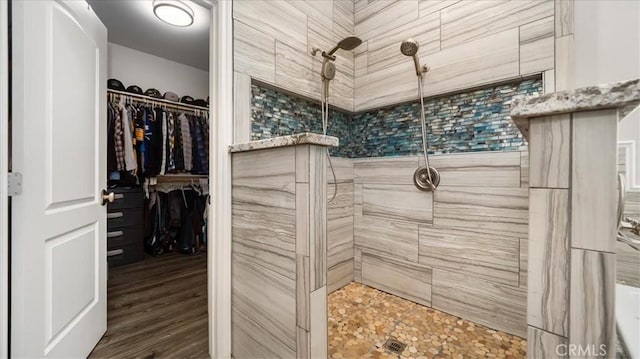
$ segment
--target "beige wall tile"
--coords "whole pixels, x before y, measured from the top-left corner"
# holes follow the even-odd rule
[[[305,51],[301,51],[276,39],[276,46],[275,83],[283,88],[292,90],[297,93],[309,96],[313,96],[320,93],[321,84],[318,78],[318,72],[313,72],[312,66],[313,56]]]
[[[571,247],[603,251],[612,253],[616,252],[617,212],[617,186],[616,167],[617,151],[615,143],[617,142],[617,110],[605,110],[574,113],[572,121],[572,174]]]
[[[410,0],[408,1],[397,1],[393,2],[381,1],[361,12],[356,12],[355,25],[354,27],[356,36],[366,39],[373,38],[418,18],[419,16],[418,0]]]
[[[419,191],[413,184],[409,185],[396,185],[364,184],[362,198],[362,212],[364,217],[378,217],[391,220],[406,221],[425,224],[432,223],[433,217],[433,194],[430,192]]]
[[[491,235],[480,235],[476,233],[434,226],[419,226],[419,263],[430,267],[447,269],[466,273],[499,283],[509,284],[515,286],[519,285],[519,238],[503,237]]]
[[[554,15],[554,4],[553,0],[540,1],[536,0],[523,1],[489,1],[460,2],[442,10],[442,49],[450,47],[502,31],[520,26],[545,17]]]
[[[555,27],[556,37],[560,37],[573,34],[574,30],[574,0],[555,0]]]
[[[298,9],[290,2],[281,0],[263,1],[256,1],[242,0],[234,2],[233,11],[234,19],[238,20],[246,24],[250,24],[261,33],[271,38],[276,39],[286,43],[291,46],[297,47],[306,46],[307,22],[307,18],[306,14]]]
[[[571,279],[570,318],[580,318],[577,320],[571,319],[569,330],[569,342],[583,347],[592,346],[599,349],[602,344],[606,345],[609,354],[602,357],[610,357],[615,356],[616,345],[615,322],[615,254],[579,249],[571,249]]]
[[[470,277],[465,274],[434,268],[432,286],[432,304],[434,308],[447,312],[508,333],[525,337],[527,328],[526,321],[526,291],[519,288],[478,279],[474,277]]]
[[[532,274],[528,281],[528,324],[552,333],[562,336],[568,336],[569,307],[569,265],[571,260],[569,250],[569,189],[537,189],[531,188],[530,193],[530,211],[528,273]]]
[[[554,28],[554,17],[551,16],[520,26],[520,74],[524,75],[537,73],[554,68],[554,49],[555,45]]]
[[[249,75],[234,71],[234,143],[242,143],[249,142],[251,138],[251,78]]]
[[[420,16],[422,17],[441,10],[445,8],[455,4],[462,0],[420,0],[419,5]]]
[[[311,293],[310,301],[311,305],[311,311],[310,315],[311,325],[310,336],[311,358],[327,358],[327,293],[327,287],[324,286],[312,292]]]
[[[329,268],[328,273],[328,283],[327,288],[329,293],[339,289],[353,281],[354,267],[354,262],[353,258],[348,260],[337,264]]]
[[[520,152],[515,151],[509,152],[496,152],[489,152],[465,153],[454,154],[432,155],[429,156],[430,165],[438,169],[440,176],[440,184],[444,186],[491,187],[520,187],[521,163],[521,159]],[[424,159],[420,157],[420,166],[424,165]]]
[[[234,71],[265,81],[275,83],[275,39],[248,25],[240,21],[234,21]]]
[[[359,184],[363,183],[374,184],[413,184],[413,175],[419,164],[417,155],[416,157],[387,157],[364,159],[354,159],[354,168],[355,176],[354,183]]]
[[[512,78],[519,75],[519,30],[515,28],[506,31],[430,54],[420,54],[421,63],[429,66],[430,70],[425,76],[425,83],[429,85],[424,87],[424,95],[426,96],[468,88],[476,85],[492,83],[499,79]],[[412,61],[405,61],[376,72],[368,71],[367,75],[355,78],[356,111],[364,110],[417,98],[416,79]]]
[[[533,358],[560,358],[568,356],[566,355],[559,355],[558,353],[563,354],[569,351],[564,349],[568,347],[568,343],[567,338],[549,333],[534,327],[529,326],[527,333],[527,356]]]
[[[369,38],[368,42],[367,63],[367,72],[375,72],[400,63],[410,62],[413,61],[400,53],[400,43],[408,38],[416,39],[420,46],[420,54],[423,55],[436,52],[440,50],[440,16],[437,12],[401,25],[376,37]]]
[[[575,64],[574,35],[568,35],[562,37],[556,38],[555,43],[555,91],[561,91],[573,89],[575,85]]]
[[[245,358],[256,357],[292,357],[296,350],[296,306],[295,279],[286,278],[264,267],[256,265],[254,259],[243,255],[234,254],[232,261],[232,321],[234,328],[234,334],[232,344],[235,355]],[[270,295],[264,295],[266,291]]]
[[[520,242],[519,249],[519,288],[527,288],[528,284],[528,242],[529,242],[527,238],[520,238],[519,241]]]
[[[564,115],[552,116],[541,118],[531,119],[529,122],[529,142],[530,156],[529,185],[532,187],[555,188],[569,188],[570,167],[571,135],[571,114]]]
[[[416,302],[424,305],[431,306],[431,268],[407,262],[403,262],[388,258],[362,253],[362,283]]]
[[[418,263],[418,224],[414,223],[400,222],[372,217],[364,216],[355,218],[354,233],[354,243],[355,247],[371,253],[395,258],[400,260]]]
[[[520,152],[521,156],[521,160],[520,177],[521,175],[520,183],[520,187],[525,188],[529,187],[529,171],[530,173],[529,164],[529,152],[527,151],[522,151],[524,152]]]
[[[499,235],[519,238],[528,236],[528,189],[512,188],[464,187],[450,187],[440,186],[435,193],[434,202],[434,224],[441,227],[462,229],[479,233]]]

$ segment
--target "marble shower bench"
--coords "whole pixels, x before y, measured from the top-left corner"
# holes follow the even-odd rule
[[[634,80],[530,97],[514,98],[510,115],[529,142],[529,199],[528,290],[527,297],[528,357],[543,358],[572,356],[570,350],[587,357],[615,357],[616,344],[615,323],[616,244],[618,195],[617,180],[617,141],[619,109],[640,103],[640,80]]]
[[[234,358],[327,358],[327,201],[326,148],[338,145],[338,138],[310,133],[303,133],[229,146],[232,157],[232,350]]]

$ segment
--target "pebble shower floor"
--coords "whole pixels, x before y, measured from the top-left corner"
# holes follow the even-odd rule
[[[357,283],[350,284],[330,294],[328,300],[328,352],[330,358],[413,358],[417,359],[432,358],[525,358],[527,343],[525,339],[486,327],[395,296]],[[401,354],[393,353],[382,347],[388,338],[395,339],[407,345]]]

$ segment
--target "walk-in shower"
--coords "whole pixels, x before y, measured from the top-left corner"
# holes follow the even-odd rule
[[[359,46],[363,42],[360,38],[352,36],[343,39],[333,48],[328,52],[320,50],[319,48],[312,48],[312,55],[315,56],[320,51],[323,61],[321,71],[322,86],[321,105],[321,113],[323,130],[323,134],[327,135],[328,123],[329,97],[329,84],[332,79],[334,79],[336,72],[336,68],[333,62],[336,58],[334,54],[339,49],[350,51]],[[327,147],[327,157],[333,177],[334,189],[332,197],[329,201],[330,204],[335,198],[337,194],[337,182],[335,173],[329,153],[329,149]]]
[[[416,74],[418,78],[418,91],[420,100],[421,120],[422,136],[423,152],[425,160],[425,166],[420,166],[414,173],[413,181],[417,188],[424,191],[434,191],[439,184],[440,180],[439,172],[433,167],[429,165],[428,152],[428,145],[426,119],[424,107],[423,88],[423,76],[428,70],[427,65],[420,66],[419,60],[417,54],[419,47],[419,43],[412,39],[407,39],[401,43],[400,49],[402,54],[413,58]]]

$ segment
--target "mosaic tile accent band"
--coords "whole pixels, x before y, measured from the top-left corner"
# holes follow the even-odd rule
[[[536,95],[542,93],[542,78],[534,78],[456,94],[425,99],[425,109],[428,130],[429,153],[451,153],[489,151],[508,151],[524,149],[527,145],[522,135],[510,118],[509,113],[512,98],[517,95]],[[421,153],[420,103],[416,102],[350,115],[331,109],[328,134],[340,138],[340,147],[331,150],[331,155],[339,157],[378,157],[411,155]],[[252,84],[252,139],[256,140],[307,131],[321,132],[320,105],[284,93]]]

